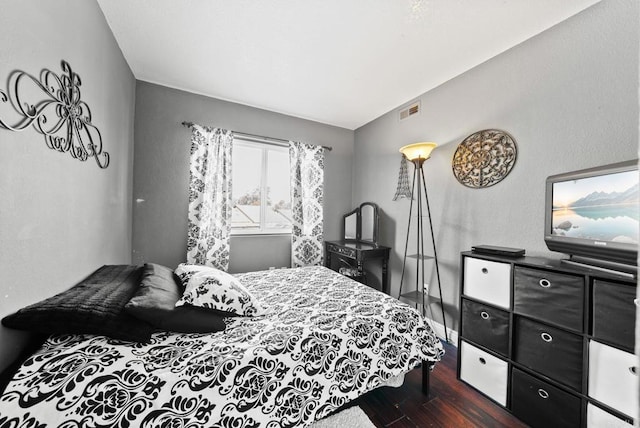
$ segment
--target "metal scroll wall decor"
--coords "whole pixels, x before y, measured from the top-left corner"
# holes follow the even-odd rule
[[[506,132],[494,129],[486,129],[470,135],[461,142],[455,152],[452,164],[453,172],[460,183],[471,188],[482,188],[495,185],[506,177],[514,166],[517,155],[517,149],[514,139]]]
[[[79,76],[64,59],[61,63],[62,72],[60,76],[47,69],[42,70],[39,80],[23,71],[14,71],[9,77],[7,92],[0,90],[0,102],[9,104],[20,117],[14,125],[9,125],[7,120],[0,117],[0,127],[12,131],[22,131],[32,126],[39,133],[44,135],[46,144],[50,149],[69,154],[75,159],[84,161],[92,156],[100,168],[107,168],[110,160],[109,152],[104,151],[100,130],[91,123],[92,118],[90,108],[80,97],[81,80]],[[42,94],[43,100],[26,100],[35,94]]]

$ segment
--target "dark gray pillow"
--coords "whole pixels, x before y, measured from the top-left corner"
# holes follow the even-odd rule
[[[175,304],[182,294],[182,285],[180,280],[174,273],[172,269],[158,264],[146,263],[143,268],[142,275],[138,290],[125,306],[125,308],[130,314],[147,321],[154,325],[164,316],[175,307]]]
[[[153,329],[151,325],[128,314],[124,309],[125,305],[138,289],[142,268],[130,265],[105,265],[94,272],[87,278],[71,288],[54,296],[19,310],[15,313],[2,318],[2,323],[5,327],[47,334],[62,333],[82,333],[102,335],[118,339],[141,342],[149,341]]]
[[[137,292],[124,307],[132,315],[151,324],[158,329],[177,332],[210,332],[221,331],[225,329],[224,318],[233,314],[209,310],[204,310],[190,306],[175,307],[176,302],[181,298],[183,290],[182,282],[172,269],[158,264],[148,263],[144,266],[141,282]]]

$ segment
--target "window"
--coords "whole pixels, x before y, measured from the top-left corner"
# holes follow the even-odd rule
[[[232,187],[232,234],[260,234],[291,233],[291,209],[289,155],[287,147],[251,142],[236,137],[233,148]]]

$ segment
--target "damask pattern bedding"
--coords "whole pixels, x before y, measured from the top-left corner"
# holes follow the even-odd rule
[[[415,310],[393,298],[322,267],[308,267],[247,273],[235,276],[263,303],[265,310],[261,316],[225,318],[226,330],[213,333],[185,333],[155,332],[148,343],[128,342],[95,335],[54,335],[22,365],[0,398],[0,427],[152,427],[165,426],[198,427],[304,427],[325,416],[355,398],[414,368],[422,361],[438,362],[443,352],[442,346],[427,323]]]

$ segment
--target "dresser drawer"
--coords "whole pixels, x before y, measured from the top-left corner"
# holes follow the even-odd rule
[[[583,344],[583,337],[560,329],[542,324],[522,317],[515,317],[515,335],[514,352],[516,361],[536,371],[571,387],[577,391],[582,391]]]
[[[462,335],[463,337],[503,355],[507,357],[509,350],[509,313],[490,306],[463,299],[462,302]]]
[[[635,417],[638,410],[638,361],[635,355],[591,340],[589,344],[589,364],[588,395],[593,398],[631,417]]]
[[[505,308],[510,308],[511,296],[510,277],[511,279],[511,265],[506,263],[495,262],[469,257],[464,257],[464,295]]]
[[[514,368],[512,373],[511,408],[514,415],[531,426],[547,428],[551,427],[558,428],[563,427],[572,428],[580,426],[581,418],[581,402],[580,398],[555,387],[520,370]]]
[[[597,339],[612,343],[627,349],[633,352],[634,346],[636,305],[634,301],[636,294],[636,287],[628,285],[623,285],[599,280],[595,280],[593,288],[593,318],[592,322],[593,336]]]
[[[633,427],[633,424],[619,418],[591,403],[587,403],[587,428],[629,428]]]
[[[331,243],[326,243],[326,248],[328,252],[339,254],[343,255],[349,258],[355,259],[357,257],[357,253],[356,249],[343,246],[336,245]]]
[[[526,315],[581,332],[583,331],[583,310],[585,290],[584,277],[562,274],[535,269],[516,267],[514,274],[514,312]]]
[[[466,382],[503,406],[506,406],[507,389],[508,367],[508,363],[461,340],[460,357],[460,379]]]

